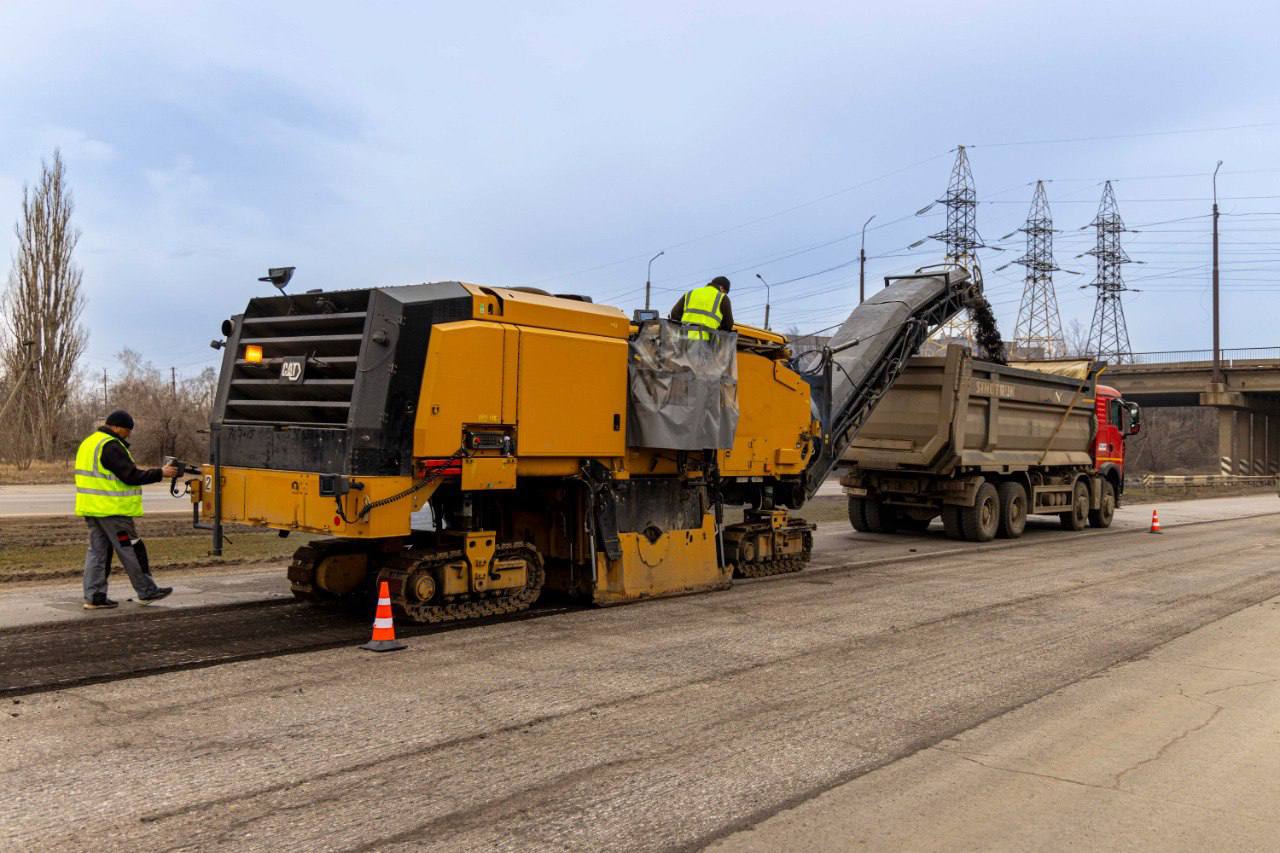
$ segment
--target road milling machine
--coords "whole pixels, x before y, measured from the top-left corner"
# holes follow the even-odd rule
[[[225,351],[211,424],[211,458],[188,483],[199,526],[246,525],[316,535],[297,550],[287,573],[296,596],[310,600],[368,596],[384,580],[400,615],[426,624],[513,612],[529,607],[545,588],[600,605],[727,587],[732,579],[800,570],[811,554],[813,525],[791,514],[812,496],[910,357],[933,330],[960,311],[977,287],[957,266],[886,280],[886,288],[857,308],[826,347],[797,356],[784,336],[742,324],[709,340],[690,340],[682,326],[639,311],[634,318],[585,298],[453,282],[252,298],[244,312],[224,321]],[[725,507],[742,507],[742,520],[726,524]]]

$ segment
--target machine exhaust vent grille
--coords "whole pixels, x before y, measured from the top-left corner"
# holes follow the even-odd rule
[[[224,422],[278,425],[347,426],[359,370],[358,366],[366,331],[369,290],[361,290],[253,300],[242,319],[224,417]],[[245,359],[249,346],[261,347],[262,359],[256,364]]]

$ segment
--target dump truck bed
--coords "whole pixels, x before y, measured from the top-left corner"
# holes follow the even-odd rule
[[[1038,467],[1086,467],[1092,464],[1094,382],[975,360],[960,347],[951,346],[944,357],[913,357],[841,458],[843,465],[869,470],[906,470],[946,477],[960,470],[981,470],[1007,473]]]

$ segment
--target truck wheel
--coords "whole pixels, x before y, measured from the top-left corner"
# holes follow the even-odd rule
[[[1084,481],[1079,480],[1073,485],[1072,498],[1072,511],[1060,514],[1060,522],[1064,530],[1078,531],[1082,530],[1087,526],[1090,509],[1089,489]]]
[[[848,501],[848,512],[851,525],[857,532],[869,532],[870,528],[867,522],[865,511],[865,500],[859,497],[849,496]]]
[[[1111,526],[1116,508],[1116,499],[1114,485],[1108,480],[1104,480],[1102,487],[1102,495],[1100,507],[1096,510],[1090,510],[1088,516],[1089,525],[1095,528],[1105,529]]]
[[[897,525],[896,510],[879,500],[868,499],[864,503],[864,510],[869,530],[874,533],[889,534],[895,532]]]
[[[961,522],[961,513],[962,507],[947,505],[943,505],[941,516],[945,533],[948,538],[959,540],[965,539]]]
[[[1019,483],[1010,481],[1001,483],[996,487],[999,499],[1000,517],[997,534],[1002,538],[1015,539],[1020,537],[1025,529],[1027,518],[1027,498],[1026,489]]]
[[[970,541],[981,542],[989,541],[995,537],[1000,521],[1000,501],[996,487],[989,483],[984,482],[978,490],[974,506],[961,508],[960,517],[964,538]]]

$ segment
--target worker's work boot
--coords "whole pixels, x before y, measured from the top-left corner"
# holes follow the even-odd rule
[[[109,609],[118,607],[118,602],[110,599],[104,594],[99,593],[94,595],[92,599],[84,602],[83,607],[86,610]]]
[[[138,601],[140,605],[146,605],[164,598],[173,593],[173,588],[169,587],[159,587],[152,593],[145,597],[139,596]]]

